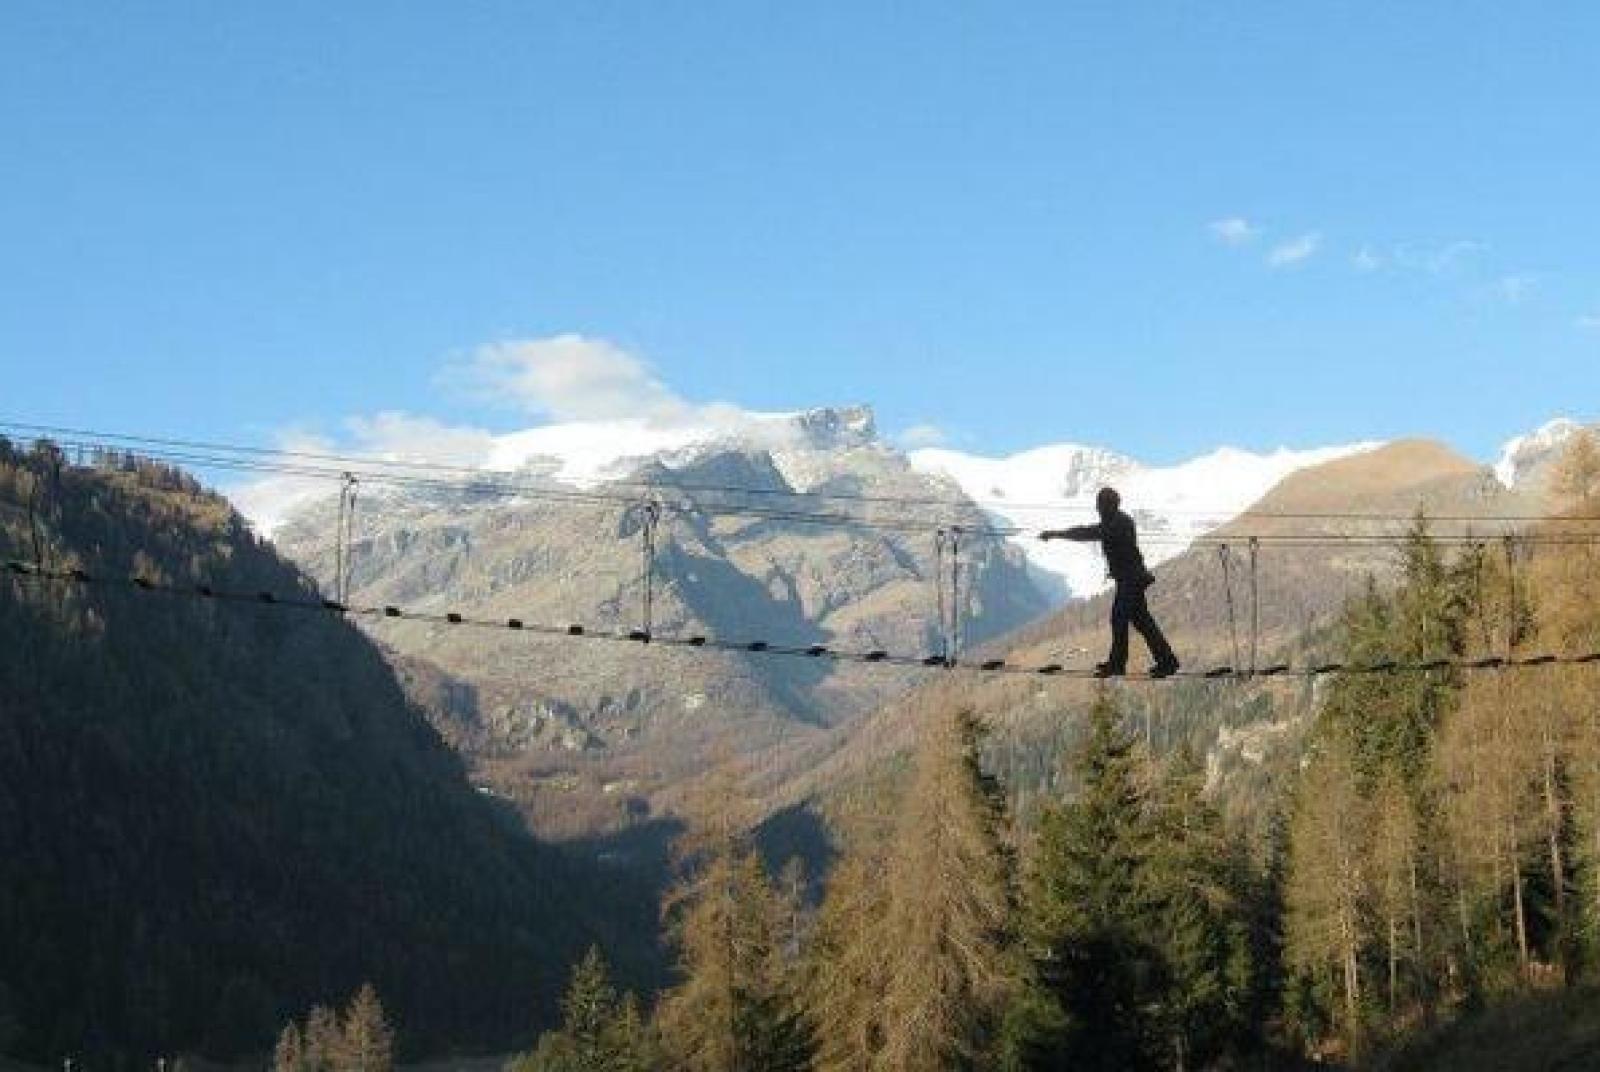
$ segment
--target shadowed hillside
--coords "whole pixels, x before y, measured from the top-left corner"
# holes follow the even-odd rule
[[[622,904],[614,882],[588,881],[556,852],[531,842],[514,817],[467,784],[460,760],[405,697],[378,651],[350,625],[330,616],[145,594],[127,588],[59,586],[8,575],[0,581],[0,869],[0,1020],[6,1052],[53,1061],[63,1054],[121,1056],[141,1065],[155,1055],[197,1050],[216,1056],[265,1051],[283,1022],[316,1002],[340,1001],[365,979],[375,982],[414,1052],[452,1044],[504,1046],[552,1013],[562,967],[575,949],[604,934],[602,916],[653,933],[653,905]],[[23,456],[0,440],[0,556],[42,560],[50,567],[248,591],[311,592],[308,581],[255,539],[226,503],[175,472],[128,459],[101,459],[95,468],[67,466],[47,447]]]

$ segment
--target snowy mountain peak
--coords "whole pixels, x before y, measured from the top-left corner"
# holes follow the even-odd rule
[[[992,458],[941,448],[927,448],[911,451],[908,456],[915,470],[942,475],[954,481],[966,495],[982,503],[1008,504],[1017,507],[1056,503],[1093,494],[1101,486],[1139,468],[1135,460],[1107,449],[1068,443],[1036,448],[1002,458]]]
[[[877,441],[875,414],[869,405],[814,408],[790,415],[787,418],[801,438],[804,446],[814,450],[828,450],[843,449],[868,445]]]
[[[1530,433],[1515,437],[1506,442],[1494,469],[1497,478],[1507,489],[1515,489],[1546,462],[1550,460],[1563,444],[1584,426],[1566,417],[1557,417]]]
[[[572,422],[548,425],[495,437],[483,468],[498,471],[533,471],[564,483],[587,487],[608,480],[625,478],[651,460],[664,460],[671,464],[688,463],[709,450],[756,449],[779,451],[835,451],[873,444],[878,436],[872,408],[860,406],[823,407],[794,412],[763,413],[708,407],[681,421],[663,422],[640,419]]]
[[[1152,467],[1103,448],[1066,444],[1037,448],[1000,459],[927,448],[910,454],[914,469],[949,478],[999,522],[1022,530],[1014,540],[1034,566],[1061,581],[1070,596],[1089,596],[1105,587],[1104,566],[1094,545],[1038,541],[1034,535],[1039,529],[1092,521],[1097,489],[1111,483],[1121,492],[1126,509],[1140,522],[1147,560],[1155,564],[1178,555],[1196,539],[1240,514],[1290,473],[1381,445],[1371,442],[1302,451],[1282,449],[1260,455],[1228,446],[1173,466]]]

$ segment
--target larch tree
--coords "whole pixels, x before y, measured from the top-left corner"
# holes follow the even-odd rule
[[[1018,970],[1013,934],[1014,899],[1012,858],[1005,842],[1005,802],[995,782],[981,771],[978,753],[982,730],[971,708],[954,704],[930,711],[916,756],[914,777],[896,827],[883,878],[890,890],[880,940],[888,961],[881,998],[881,1046],[871,1067],[889,1072],[935,1072],[942,1069],[991,1067],[997,1058],[1001,1026]]]
[[[1424,931],[1420,886],[1422,848],[1416,809],[1399,775],[1389,771],[1380,781],[1372,802],[1372,888],[1374,909],[1381,925],[1386,967],[1387,1003],[1391,1016],[1397,1015],[1401,1007],[1403,986],[1408,978],[1418,978],[1424,966]]]
[[[331,1072],[338,1067],[342,1049],[342,1034],[337,1014],[328,1006],[316,1005],[309,1011],[303,1036],[306,1068],[312,1072]]]
[[[340,1072],[389,1072],[392,1066],[394,1034],[375,989],[371,983],[364,983],[352,998],[343,1018],[339,1066]]]
[[[289,1022],[282,1030],[275,1045],[273,1065],[274,1072],[306,1072],[305,1054],[300,1031],[297,1023]]]
[[[1546,834],[1553,876],[1565,866],[1575,889],[1583,894],[1579,904],[1559,906],[1564,930],[1563,955],[1571,978],[1581,946],[1588,945],[1586,960],[1593,963],[1600,954],[1600,870],[1600,684],[1592,672],[1579,666],[1553,670],[1553,687],[1544,692],[1540,735],[1545,757]],[[1544,650],[1569,653],[1600,651],[1600,548],[1584,543],[1543,548],[1530,567],[1531,581],[1540,593],[1539,642]],[[1587,518],[1600,513],[1600,440],[1591,429],[1573,436],[1555,466],[1549,486],[1565,518]],[[1545,526],[1554,534],[1572,534],[1573,525],[1560,520]],[[1563,819],[1570,829],[1569,853],[1561,856]]]
[[[884,878],[883,840],[859,829],[845,832],[843,854],[830,875],[810,947],[805,1003],[817,1040],[816,1072],[856,1072],[873,1067],[883,1044],[882,1000],[888,964],[882,939],[888,891]]]
[[[1447,832],[1462,866],[1465,927],[1475,918],[1486,921],[1489,933],[1474,937],[1468,948],[1474,957],[1492,959],[1508,942],[1514,953],[1519,975],[1525,977],[1531,961],[1527,873],[1540,848],[1540,766],[1536,735],[1528,733],[1524,724],[1526,696],[1497,675],[1473,680],[1463,692],[1462,704],[1440,733],[1438,762]]]
[[[1302,776],[1291,826],[1291,853],[1286,892],[1287,919],[1286,954],[1291,965],[1317,979],[1330,980],[1340,997],[1345,1031],[1353,1038],[1360,1036],[1363,989],[1361,962],[1370,939],[1371,874],[1367,854],[1368,804],[1359,787],[1355,767],[1348,750],[1336,736],[1325,743],[1320,754],[1312,756]]]
[[[690,809],[687,827],[676,846],[680,879],[666,901],[666,915],[679,955],[680,982],[663,996],[657,1016],[662,1042],[673,1066],[691,1072],[747,1072],[806,1068],[811,1046],[778,941],[781,907],[762,862],[749,840],[742,799],[731,771],[717,776]]]

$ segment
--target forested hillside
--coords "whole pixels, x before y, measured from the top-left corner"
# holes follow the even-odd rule
[[[461,762],[403,697],[388,666],[368,640],[336,617],[0,575],[0,1051],[39,1060],[124,1058],[136,1064],[185,1051],[221,1056],[266,1052],[282,1023],[314,1003],[341,1001],[364,980],[373,981],[402,1028],[402,1049],[504,1046],[552,1015],[564,965],[592,939],[631,949],[649,946],[648,934],[618,940],[619,920],[653,920],[654,906],[610,903],[614,883],[587,880],[555,852],[539,846],[464,779]],[[0,440],[0,555],[98,575],[137,575],[172,584],[310,594],[309,581],[256,540],[225,502],[174,471],[121,457],[75,467],[48,446],[23,453]]]

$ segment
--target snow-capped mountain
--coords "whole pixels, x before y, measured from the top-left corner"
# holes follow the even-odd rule
[[[1012,542],[1024,552],[1042,588],[1056,598],[1094,594],[1107,584],[1097,547],[1036,539],[1038,529],[1094,520],[1093,499],[1100,486],[1116,484],[1140,525],[1149,560],[1158,563],[1181,553],[1193,540],[1232,519],[1292,472],[1380,445],[1370,442],[1306,450],[1280,449],[1263,455],[1227,447],[1173,466],[1150,466],[1106,448],[1068,443],[1040,447],[1005,457],[993,458],[934,448],[914,450],[903,455],[878,439],[871,408],[854,406],[785,413],[740,413],[723,420],[663,428],[636,421],[554,425],[498,438],[490,455],[489,469],[535,471],[560,481],[585,487],[630,477],[651,461],[672,469],[696,463],[708,453],[734,448],[765,450],[790,486],[798,492],[825,491],[839,478],[870,484],[879,465],[897,469],[908,460],[912,471],[934,479],[954,504],[969,498],[1000,524],[1023,529]]]
[[[1173,466],[1151,467],[1102,448],[1067,444],[1038,448],[998,459],[939,449],[911,451],[911,466],[920,471],[947,477],[997,521],[1023,530],[1013,540],[1037,569],[1060,580],[1069,596],[1091,595],[1107,586],[1097,546],[1056,541],[1040,542],[1037,530],[1093,522],[1096,491],[1106,484],[1118,487],[1126,509],[1138,520],[1147,561],[1158,563],[1176,556],[1203,535],[1234,518],[1292,472],[1380,446],[1371,442],[1309,450],[1280,449],[1263,455],[1226,447]]]
[[[1120,488],[1127,509],[1139,520],[1147,558],[1155,564],[1180,554],[1196,538],[1229,521],[1292,472],[1377,446],[1373,443],[1257,453],[1226,447],[1172,466],[1151,466],[1106,448],[1069,443],[1043,446],[1001,458],[933,448],[903,452],[878,437],[873,411],[865,405],[767,413],[710,407],[673,422],[632,419],[556,423],[500,435],[452,436],[450,461],[481,472],[586,489],[639,478],[658,479],[694,469],[702,479],[721,468],[716,457],[753,452],[766,458],[790,492],[843,496],[826,506],[833,511],[853,495],[889,495],[916,500],[918,515],[939,518],[977,506],[996,523],[1022,530],[1010,541],[1025,555],[1038,588],[1050,599],[1092,595],[1106,586],[1098,550],[1090,545],[1037,541],[1038,529],[1093,521],[1093,495],[1106,483]],[[268,534],[328,496],[325,483],[276,476],[235,491],[240,507]],[[431,443],[393,435],[367,453],[382,463],[427,460]],[[387,492],[378,484],[366,493],[380,502],[386,495],[415,500],[417,491]],[[1526,455],[1554,434],[1541,429],[1517,457]],[[798,500],[785,500],[783,506],[812,510]]]
[[[1514,437],[1506,442],[1494,467],[1495,476],[1508,489],[1522,488],[1542,480],[1548,469],[1569,439],[1585,427],[1578,422],[1564,417],[1557,417],[1530,433]]]
[[[484,460],[485,469],[508,472],[534,472],[573,486],[590,487],[611,480],[625,479],[650,461],[681,465],[713,448],[767,449],[782,470],[784,458],[801,469],[807,454],[835,452],[874,444],[877,440],[873,413],[869,407],[856,406],[776,413],[708,410],[693,420],[663,424],[642,419],[559,423],[494,437]]]

